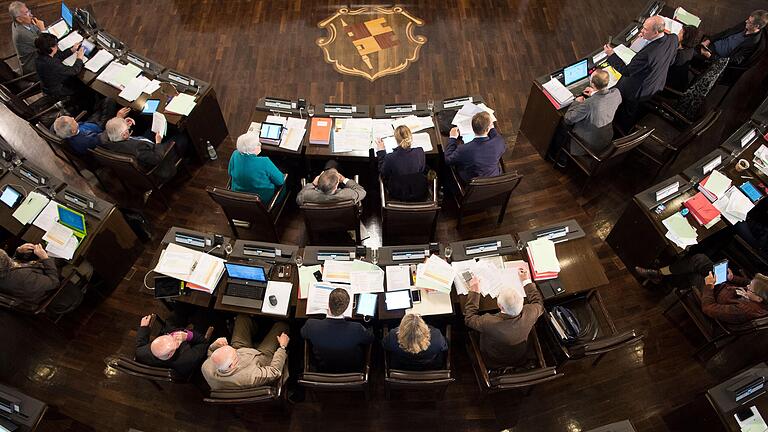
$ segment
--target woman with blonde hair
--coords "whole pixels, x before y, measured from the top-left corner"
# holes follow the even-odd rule
[[[444,366],[444,354],[448,349],[448,345],[440,330],[426,324],[418,314],[406,314],[401,321],[400,326],[389,332],[382,342],[384,349],[389,352],[391,368],[405,370],[426,370],[439,369]]]
[[[413,135],[407,126],[402,125],[395,128],[394,135],[397,146],[388,154],[382,139],[377,139],[377,154],[379,173],[392,199],[402,201],[422,201],[426,199],[428,190],[426,174],[425,154],[423,149],[419,147],[413,148]]]

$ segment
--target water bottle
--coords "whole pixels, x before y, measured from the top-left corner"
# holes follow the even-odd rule
[[[208,139],[206,143],[208,154],[210,159],[213,160],[217,160],[217,154],[215,149],[212,145]]]

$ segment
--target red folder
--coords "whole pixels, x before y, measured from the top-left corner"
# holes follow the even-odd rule
[[[707,225],[714,219],[720,215],[720,213],[701,192],[699,192],[691,198],[684,202],[684,205],[702,225]]]
[[[312,119],[309,139],[310,144],[315,144],[328,145],[330,141],[331,130],[333,123],[333,119],[329,118],[315,117]]]

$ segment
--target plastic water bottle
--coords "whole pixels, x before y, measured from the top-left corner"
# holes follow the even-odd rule
[[[208,139],[206,143],[208,153],[211,160],[217,160],[217,154],[215,149],[212,145]]]

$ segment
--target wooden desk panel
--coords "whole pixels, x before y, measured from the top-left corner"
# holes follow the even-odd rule
[[[537,151],[544,160],[557,127],[562,119],[562,112],[556,109],[544,93],[542,88],[538,81],[534,80],[532,83],[526,107],[521,122],[519,131],[523,134]]]

